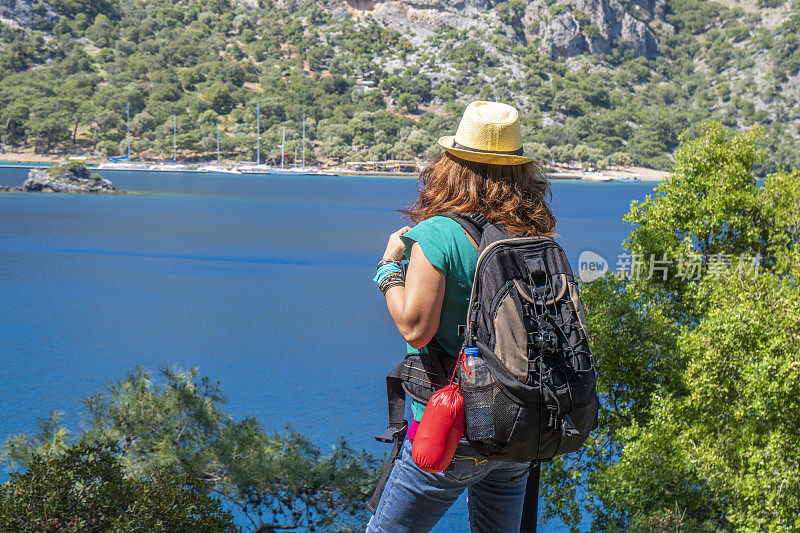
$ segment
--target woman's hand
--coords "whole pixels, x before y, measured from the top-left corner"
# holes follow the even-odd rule
[[[405,245],[400,237],[412,228],[408,226],[406,226],[391,234],[388,241],[387,246],[382,259],[384,260],[399,261],[403,259],[403,253]]]

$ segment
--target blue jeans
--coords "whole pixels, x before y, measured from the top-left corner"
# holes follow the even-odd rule
[[[396,460],[375,513],[367,525],[367,533],[423,533],[431,530],[464,490],[468,489],[468,508],[471,533],[519,533],[527,476],[527,464],[490,461],[480,457],[464,440],[459,444],[453,461],[444,472],[436,474],[425,473],[415,465],[411,452],[411,441],[405,440],[401,453]]]

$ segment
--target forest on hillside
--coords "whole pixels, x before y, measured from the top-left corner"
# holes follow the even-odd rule
[[[561,162],[578,161],[587,166],[634,164],[669,169],[680,132],[712,117],[731,129],[760,125],[767,133],[762,142],[772,155],[760,166],[760,172],[800,165],[798,88],[800,84],[800,1],[760,0],[755,12],[703,0],[669,0],[656,56],[639,56],[621,45],[606,53],[554,58],[513,32],[527,3],[520,0],[497,3],[493,9],[500,26],[469,30],[441,27],[423,43],[371,17],[335,18],[318,2],[252,2],[182,0],[173,4],[149,0],[46,0],[32,5],[31,20],[2,18],[0,25],[0,145],[6,151],[109,155],[126,152],[126,107],[129,103],[132,157],[172,158],[174,119],[179,159],[209,159],[216,152],[218,123],[223,157],[234,160],[255,160],[257,103],[260,109],[262,154],[277,152],[285,128],[287,153],[300,148],[304,112],[308,139],[306,159],[331,161],[426,158],[436,153],[435,138],[454,129],[464,105],[477,98],[514,102],[522,109],[525,147],[540,159]],[[570,16],[589,38],[601,31],[573,1],[547,0],[549,16]],[[781,15],[769,23],[757,10]],[[620,2],[621,8],[637,14],[634,3]],[[14,0],[19,10],[27,1]]]

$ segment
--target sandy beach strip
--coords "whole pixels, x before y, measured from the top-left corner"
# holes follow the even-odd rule
[[[546,168],[548,179],[563,180],[608,181],[612,180],[649,181],[662,181],[668,177],[668,172],[649,168],[630,166],[612,170],[607,169],[597,172],[589,172],[566,166],[557,166],[553,168]],[[19,168],[28,166],[32,167],[52,164],[64,161],[65,155],[45,155],[41,154],[4,152],[0,154],[0,168]],[[418,179],[419,173],[392,172],[378,171],[356,171],[339,167],[311,167],[315,169],[310,175],[343,176],[352,177],[387,177],[411,179]],[[107,161],[99,159],[90,158],[85,162],[90,168]],[[224,165],[236,166],[237,162],[223,162]],[[270,169],[276,173],[280,173],[280,168]],[[141,170],[125,169],[131,172],[136,172]]]

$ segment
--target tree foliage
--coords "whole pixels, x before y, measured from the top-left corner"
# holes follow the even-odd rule
[[[4,531],[33,532],[46,531],[72,531],[101,532],[105,531],[152,532],[200,531],[231,532],[238,531],[229,512],[223,510],[219,502],[208,495],[206,490],[173,469],[161,468],[146,476],[133,477],[126,474],[119,460],[119,451],[112,446],[77,444],[68,447],[58,454],[43,454],[32,457],[24,472],[11,474],[11,479],[0,487],[0,528]]]
[[[758,147],[759,129],[732,135],[716,122],[702,125],[695,136],[684,133],[671,178],[658,186],[653,196],[633,204],[625,219],[634,225],[625,245],[630,254],[672,261],[670,276],[608,276],[584,285],[583,294],[598,372],[598,388],[602,401],[600,431],[580,455],[555,461],[543,476],[550,487],[545,516],[559,515],[575,526],[582,512],[590,513],[596,531],[785,531],[800,528],[796,512],[800,502],[800,440],[797,436],[800,358],[800,265],[800,171],[779,171],[758,182],[753,170],[764,154]],[[704,257],[701,276],[678,276],[675,267],[686,256]],[[740,261],[741,256],[762,258],[757,267]],[[585,492],[584,506],[571,498]],[[712,268],[711,259],[727,258]]]
[[[191,489],[185,496],[212,505],[216,500],[199,498],[212,497],[222,502],[225,508],[239,511],[248,522],[247,527],[253,531],[263,523],[271,527],[316,528],[333,531],[349,531],[361,528],[366,515],[365,501],[369,498],[377,476],[377,463],[370,455],[353,452],[343,440],[326,456],[304,436],[292,431],[282,434],[265,434],[254,419],[233,420],[220,409],[223,398],[218,385],[205,378],[197,381],[195,372],[163,371],[163,385],[140,368],[124,379],[111,385],[107,392],[96,394],[84,402],[88,412],[84,430],[71,445],[68,432],[53,418],[37,436],[18,435],[9,439],[4,452],[6,462],[24,470],[4,490],[11,495],[16,490],[47,492],[55,497],[64,489],[59,485],[36,487],[37,477],[26,474],[36,469],[50,469],[64,477],[85,475],[77,469],[88,460],[92,468],[109,470],[109,482],[97,492],[78,495],[89,505],[101,505],[116,492],[147,483],[162,486],[170,478]],[[29,524],[40,523],[45,507],[30,512]],[[125,474],[127,486],[117,481],[117,469]],[[104,467],[91,463],[97,456]]]

